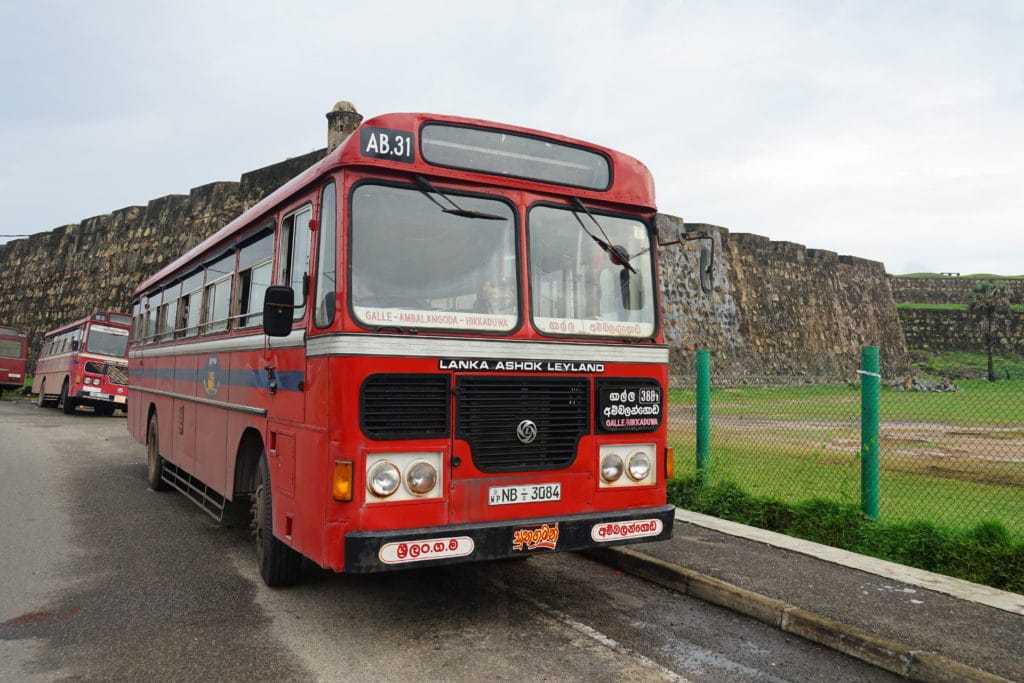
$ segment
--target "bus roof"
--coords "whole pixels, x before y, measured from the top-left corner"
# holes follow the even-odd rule
[[[75,329],[89,322],[99,322],[117,327],[122,327],[130,330],[130,322],[123,323],[112,321],[110,318],[115,315],[124,316],[126,321],[130,321],[130,314],[125,312],[117,311],[98,311],[87,317],[54,329],[49,331],[44,334],[44,338],[54,336],[70,330]]]
[[[653,179],[648,168],[636,158],[608,148],[559,135],[517,126],[470,118],[424,113],[389,113],[366,119],[336,149],[268,195],[217,232],[160,270],[137,287],[132,297],[141,294],[193,263],[196,259],[230,241],[265,216],[269,211],[331,170],[340,167],[370,167],[449,178],[467,179],[484,184],[499,184],[506,187],[543,192],[632,206],[651,211],[656,209]],[[410,160],[394,160],[363,156],[360,143],[361,131],[372,128],[412,133],[418,138],[423,125],[429,123],[448,124],[452,126],[515,133],[523,137],[595,153],[610,161],[610,177],[606,189],[592,189],[461,169],[455,169],[428,163],[419,152]]]

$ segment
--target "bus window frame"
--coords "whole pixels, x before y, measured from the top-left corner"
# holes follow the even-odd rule
[[[335,321],[340,282],[339,273],[340,262],[338,250],[339,243],[338,228],[341,223],[338,182],[332,177],[321,186],[319,194],[319,215],[316,239],[316,256],[313,262],[315,277],[311,286],[310,299],[313,303],[313,324],[316,329],[328,329]],[[320,308],[321,289],[324,283],[324,253],[329,254],[333,260],[334,285],[331,299],[333,305]],[[324,198],[329,187],[334,193],[334,213],[330,216],[331,224],[329,227],[324,208],[325,203]],[[326,236],[330,237],[330,245],[325,245]],[[326,319],[321,319],[321,310],[323,310]]]
[[[205,275],[204,267],[200,267],[182,277],[178,309],[178,322],[176,326],[175,339],[185,339],[198,336],[201,323],[203,283]],[[189,318],[192,310],[196,310],[198,315],[193,326],[189,326]],[[186,287],[192,288],[186,291]]]
[[[233,292],[230,318],[234,323],[234,329],[241,330],[257,328],[262,326],[262,299],[254,301],[252,297],[253,275],[258,269],[269,266],[269,276],[266,286],[273,284],[275,251],[276,245],[276,224],[274,220],[270,220],[256,229],[246,238],[240,241],[237,249],[236,268],[234,275],[236,281],[233,286]],[[269,254],[259,260],[243,264],[242,258],[246,249],[259,244],[265,240],[269,240]],[[248,295],[246,310],[242,311],[243,295]],[[243,281],[245,285],[244,289],[249,291],[243,291]]]
[[[650,244],[648,253],[650,257],[653,315],[653,328],[649,336],[625,337],[618,335],[601,335],[576,332],[558,333],[542,329],[536,322],[536,312],[533,306],[533,288],[534,279],[533,262],[530,256],[531,252],[529,215],[534,208],[541,206],[564,210],[572,212],[577,209],[571,205],[559,203],[544,199],[530,203],[525,209],[523,218],[524,224],[523,234],[527,274],[527,287],[529,291],[523,294],[530,299],[530,325],[541,337],[554,338],[580,338],[600,340],[614,340],[627,339],[631,342],[650,342],[658,338],[661,328],[660,302],[663,298],[660,292],[660,282],[658,276],[658,260],[656,233],[652,232],[653,222],[652,218],[636,213],[620,212],[587,206],[599,221],[601,215],[638,221],[645,227]]]
[[[313,201],[307,197],[303,197],[293,208],[283,213],[277,232],[275,255],[274,279],[272,284],[291,287],[295,293],[295,304],[293,316],[293,324],[305,319],[309,294],[301,291],[301,284],[304,280],[299,277],[300,290],[295,292],[294,281],[294,248],[297,220],[299,215],[305,211],[309,210],[309,220],[314,220],[315,212]],[[313,232],[307,223],[305,227],[307,235],[307,245],[304,276],[309,277],[312,263]]]
[[[176,335],[178,319],[177,310],[180,301],[181,281],[176,281],[162,289],[162,294],[163,302],[160,307],[164,312],[162,318],[158,315],[158,322],[157,341],[161,342],[166,341],[172,341]]]
[[[204,281],[201,307],[200,336],[209,336],[229,333],[232,328],[232,318],[231,311],[235,274],[237,269],[238,251],[232,247],[219,253],[215,258],[208,260],[204,268]],[[226,313],[224,317],[211,320],[208,316],[216,311],[211,311],[210,302],[211,290],[214,295],[212,301],[214,307],[218,304],[217,290],[226,280],[228,284],[226,292],[227,302]],[[212,280],[208,279],[212,269],[214,273],[224,272]],[[213,269],[218,266],[225,266],[223,271]],[[226,266],[230,260],[230,268]]]
[[[522,228],[525,223],[516,200],[502,192],[514,194],[519,191],[505,186],[480,188],[480,184],[474,184],[474,190],[444,188],[444,193],[457,197],[470,197],[495,200],[504,203],[511,209],[513,242],[512,253],[515,258],[514,274],[515,278],[517,317],[516,324],[508,330],[466,329],[404,325],[399,329],[406,330],[430,330],[431,334],[478,335],[482,337],[512,337],[521,331],[526,322],[526,312],[524,306],[526,299],[525,283],[522,276],[525,243]],[[419,192],[423,191],[421,185],[398,181],[381,176],[369,175],[351,183],[346,191],[343,234],[345,238],[345,271],[344,288],[345,306],[352,321],[358,328],[374,331],[381,326],[361,321],[356,312],[352,298],[353,258],[353,243],[354,235],[352,202],[357,189],[366,184],[371,184]]]

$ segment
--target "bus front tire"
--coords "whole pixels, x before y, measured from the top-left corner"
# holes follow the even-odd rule
[[[162,477],[164,460],[159,453],[158,422],[156,414],[150,417],[149,428],[147,434],[147,482],[152,490],[157,491],[162,491],[167,490],[168,486]]]
[[[260,459],[256,491],[253,495],[252,510],[253,515],[252,528],[255,539],[257,560],[261,576],[267,585],[273,587],[282,587],[291,585],[298,581],[301,563],[301,555],[273,535],[273,519],[271,485],[266,453]]]
[[[68,381],[65,379],[58,401],[58,405],[64,414],[70,414],[74,413],[76,406],[75,400],[68,395],[69,391]]]
[[[45,399],[45,379],[41,384],[37,402],[38,407],[43,408],[47,407],[47,403]]]

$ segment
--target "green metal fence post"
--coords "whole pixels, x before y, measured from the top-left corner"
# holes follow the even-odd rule
[[[710,464],[710,451],[709,447],[710,435],[710,354],[709,350],[697,350],[696,406],[696,465],[698,481],[702,484],[706,482],[709,474]]]
[[[861,508],[863,513],[872,519],[878,519],[879,515],[879,395],[880,391],[879,354],[879,347],[863,347],[860,372],[861,376]]]

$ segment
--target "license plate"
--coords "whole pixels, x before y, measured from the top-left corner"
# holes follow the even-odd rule
[[[545,483],[515,486],[489,487],[489,505],[501,505],[556,501],[560,500],[560,483]]]
[[[108,394],[97,392],[88,394],[89,398],[100,400],[110,400],[111,396]]]

